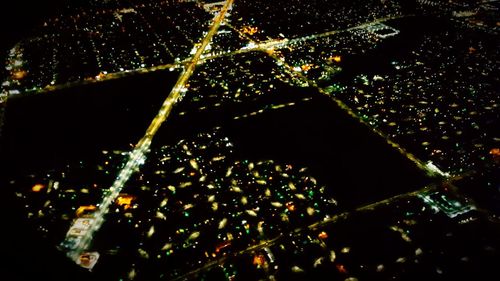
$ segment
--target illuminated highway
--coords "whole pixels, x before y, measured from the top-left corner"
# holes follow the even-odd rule
[[[227,0],[221,10],[216,16],[210,28],[190,62],[186,65],[177,82],[166,99],[164,101],[158,113],[147,129],[145,135],[141,138],[132,151],[123,169],[120,170],[114,182],[100,204],[98,204],[98,211],[94,213],[94,219],[89,228],[81,238],[73,249],[67,254],[76,262],[78,262],[80,255],[88,249],[92,242],[94,235],[100,228],[104,222],[104,217],[120,193],[124,186],[131,176],[139,167],[144,162],[146,153],[149,149],[153,138],[162,124],[168,117],[174,105],[185,91],[185,86],[207,46],[216,33],[228,10],[234,0]]]
[[[271,50],[277,48],[283,48],[287,46],[304,42],[334,35],[338,33],[350,31],[358,29],[362,29],[367,27],[378,23],[382,23],[391,20],[414,16],[412,15],[401,15],[397,16],[386,17],[377,19],[372,21],[348,28],[329,31],[325,32],[297,38],[291,39],[276,39],[260,42],[255,42],[249,37],[245,34],[240,32],[235,28],[228,24],[225,25],[232,27],[231,28],[250,41],[250,44],[238,50],[230,52],[214,55],[206,55],[202,56],[202,61],[207,60],[213,59],[221,57],[229,56],[255,51],[266,51]]]
[[[260,42],[255,42],[245,34],[240,32],[234,27],[226,23],[226,26],[230,27],[252,43],[238,50],[214,54],[210,53],[206,54],[201,54],[197,62],[198,64],[206,61],[224,57],[232,56],[255,51],[268,51],[277,48],[283,48],[295,44],[330,36],[340,33],[365,28],[372,25],[390,20],[398,19],[413,16],[411,15],[402,15],[398,16],[394,16],[381,18],[359,25],[344,29],[339,29],[292,39],[276,39]],[[134,69],[104,74],[100,74],[95,77],[81,81],[53,85],[49,85],[42,89],[25,91],[22,95],[37,94],[41,94],[81,85],[96,83],[104,81],[117,79],[133,75],[148,73],[159,71],[179,69],[191,63],[191,59],[186,59],[179,62]]]
[[[453,280],[466,275],[472,280],[488,279],[500,261],[499,197],[496,190],[500,150],[494,130],[499,102],[495,87],[498,54],[493,29],[500,20],[494,13],[496,5],[475,4],[439,5],[437,0],[415,0],[411,3],[382,1],[220,0],[141,1],[130,3],[91,0],[89,4],[65,7],[62,13],[53,14],[9,51],[0,93],[0,135],[6,147],[4,184],[13,205],[7,205],[29,229],[16,228],[16,219],[6,229],[14,230],[6,256],[13,257],[6,268],[19,275],[33,271],[34,276],[22,280],[45,279],[38,268],[73,278],[124,280],[317,280],[326,276],[332,280],[419,280],[433,278]],[[22,263],[32,255],[36,267]],[[71,266],[50,266],[60,259]],[[98,94],[114,88],[112,97]],[[88,88],[96,91],[87,102]],[[27,245],[33,236],[42,240]],[[39,138],[41,131],[52,138]],[[9,111],[4,110],[9,97]]]
[[[103,224],[109,209],[119,195],[124,186],[133,174],[144,162],[146,158],[145,154],[148,152],[153,138],[163,123],[168,117],[173,107],[179,99],[187,90],[186,86],[187,82],[193,73],[198,63],[202,60],[218,57],[202,56],[211,40],[218,30],[229,8],[235,0],[228,0],[220,11],[216,16],[208,32],[201,42],[196,52],[189,62],[181,62],[185,64],[184,69],[170,93],[164,101],[159,111],[147,129],[144,136],[140,139],[130,154],[129,158],[123,169],[120,170],[114,182],[98,206],[98,210],[94,215],[94,219],[89,228],[77,243],[75,247],[68,254],[76,263],[81,254],[87,250],[92,243],[93,237]],[[262,51],[271,50],[275,48],[281,48],[288,45],[333,35],[337,33],[366,27],[374,24],[393,19],[398,17],[391,17],[379,19],[353,27],[345,29],[332,31],[290,40],[275,40],[258,43],[251,41],[248,47],[221,55],[232,55],[252,51]],[[270,56],[274,58],[278,64],[284,65],[287,72],[293,77],[316,87],[315,83],[309,81],[299,73],[297,73],[281,58],[276,57],[274,54],[267,52]],[[428,170],[424,164],[410,154],[405,151],[398,145],[388,139],[388,143],[394,147],[424,170]],[[339,101],[334,99],[340,106],[350,114],[359,119],[349,108]],[[121,74],[110,74],[109,79],[123,75]],[[154,69],[165,69],[166,66],[158,66]],[[380,135],[387,139],[382,133],[375,131]],[[323,93],[323,89],[317,88]],[[167,67],[173,67],[171,64]],[[267,245],[268,241],[263,244]]]
[[[276,48],[282,48],[291,45],[334,35],[341,32],[345,32],[359,29],[363,29],[373,25],[396,19],[414,16],[410,14],[411,15],[401,15],[381,18],[359,25],[343,29],[335,30],[317,34],[296,38],[290,40],[288,39],[272,40],[261,42],[256,42],[246,35],[235,28],[229,25],[232,28],[242,36],[248,39],[250,42],[247,47],[228,53],[212,56],[206,56],[202,58],[206,60],[213,59],[220,57],[254,51],[264,51],[275,60],[278,65],[283,65],[285,70],[296,82],[317,88],[319,92],[330,97],[333,101],[350,115],[357,120],[385,139],[387,143],[398,151],[404,156],[417,165],[421,169],[430,175],[435,175],[446,176],[445,174],[441,174],[432,169],[428,164],[423,162],[412,154],[407,151],[397,143],[388,138],[384,133],[370,125],[356,114],[355,114],[353,110],[340,100],[326,93],[324,89],[318,86],[315,82],[310,80],[299,72],[294,71],[292,67],[282,58],[278,57],[270,51]]]
[[[88,84],[92,84],[105,81],[113,80],[135,75],[153,72],[160,71],[179,69],[181,69],[186,62],[185,61],[181,63],[175,63],[152,66],[152,67],[139,68],[135,69],[109,73],[101,73],[95,77],[91,78],[87,78],[81,81],[71,82],[53,85],[49,85],[41,89],[33,90],[27,90],[22,93],[23,96],[28,95],[49,93],[55,91],[79,86]],[[0,103],[2,102],[0,99]]]
[[[325,95],[332,99],[335,103],[353,118],[369,128],[371,130],[386,140],[387,144],[388,144],[398,151],[398,152],[411,161],[418,167],[425,172],[430,175],[437,176],[445,176],[445,174],[439,173],[432,169],[428,164],[423,162],[405,149],[399,144],[389,138],[388,136],[378,129],[372,126],[358,115],[348,106],[343,102],[337,98],[327,93],[324,88],[317,85],[317,83],[306,78],[302,73],[298,72],[294,72],[292,67],[284,62],[284,60],[273,55],[270,56],[274,58],[283,64],[286,68],[288,73],[293,73],[292,77],[294,77],[305,82],[308,85],[313,87],[317,89],[320,93]]]

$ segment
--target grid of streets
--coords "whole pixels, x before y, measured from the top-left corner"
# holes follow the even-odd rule
[[[65,184],[65,172],[49,174],[34,181],[11,181],[22,190],[15,194],[26,202],[29,215],[46,235],[50,229],[64,229],[72,221],[60,247],[78,264],[91,269],[99,257],[94,239],[110,220],[111,228],[132,233],[130,265],[124,278],[145,280],[161,278],[171,280],[237,278],[253,280],[300,280],[307,273],[317,277],[329,274],[340,280],[407,277],[422,271],[431,274],[420,276],[455,276],[447,262],[435,265],[435,245],[448,238],[440,251],[449,251],[454,243],[471,243],[462,233],[471,233],[471,225],[489,230],[489,221],[473,202],[450,191],[455,186],[447,181],[385,199],[348,212],[339,205],[338,198],[305,167],[273,160],[254,161],[233,156],[234,144],[221,128],[211,128],[171,145],[152,149],[151,142],[174,108],[178,110],[180,118],[228,108],[274,95],[277,90],[313,88],[334,102],[354,119],[374,132],[425,174],[448,177],[479,169],[498,160],[500,137],[494,129],[499,120],[498,71],[497,27],[486,28],[492,21],[487,4],[479,4],[483,12],[472,12],[459,4],[450,6],[442,1],[417,1],[417,13],[406,13],[398,1],[368,1],[365,7],[348,10],[343,0],[317,15],[305,11],[315,9],[325,0],[304,8],[302,1],[289,1],[290,14],[273,23],[269,19],[284,1],[268,5],[262,1],[228,0],[223,2],[171,1],[121,4],[119,0],[101,10],[103,17],[121,27],[125,37],[139,36],[138,26],[150,31],[146,42],[154,41],[159,45],[146,51],[144,45],[133,45],[134,54],[119,55],[102,34],[105,26],[92,30],[92,17],[80,11],[64,20],[75,24],[69,29],[86,30],[91,39],[79,38],[95,55],[95,66],[85,69],[91,62],[85,60],[83,72],[64,78],[57,59],[63,49],[55,49],[51,57],[39,56],[39,50],[30,53],[30,44],[36,48],[59,40],[60,24],[56,19],[44,24],[51,34],[15,46],[10,52],[7,68],[11,75],[3,82],[1,97],[46,94],[67,88],[167,70],[182,72],[143,136],[129,152],[105,151],[98,170],[106,170],[105,180],[85,184],[94,186],[74,190]],[[350,239],[346,224],[366,223],[376,239],[388,239],[405,250],[388,252],[379,259],[360,255],[357,249],[365,247],[362,236]],[[300,99],[289,100],[233,116],[233,120],[247,119],[267,112],[309,103],[312,98],[307,96]],[[163,37],[160,18],[165,7],[180,10],[201,20],[192,22],[168,15],[173,32]],[[479,254],[468,248],[462,253],[451,253],[447,258],[476,266]],[[436,6],[447,13],[454,11],[450,21],[428,15],[425,11]],[[498,247],[492,238],[478,235],[485,253],[490,254]],[[432,220],[442,223],[443,228],[430,241],[422,229],[435,226]],[[395,41],[408,39],[413,32],[419,32],[414,42],[402,47]],[[321,18],[341,9],[344,16],[327,22]],[[45,217],[54,210],[63,213],[64,220],[49,220]],[[181,46],[169,46],[167,41],[183,37]],[[110,49],[114,60],[106,62],[102,53]],[[305,22],[299,19],[305,15],[315,19]],[[399,47],[410,51],[392,54]],[[431,24],[446,25],[433,31]],[[314,257],[313,262],[303,260],[304,256]],[[393,213],[394,209],[403,210],[404,215]],[[426,24],[415,24],[423,19],[430,21]],[[264,11],[254,9],[261,6],[269,7]],[[157,269],[169,265],[167,272]],[[225,213],[221,218],[211,212]],[[366,222],[375,216],[373,225]]]

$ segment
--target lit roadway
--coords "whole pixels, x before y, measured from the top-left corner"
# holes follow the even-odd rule
[[[282,239],[286,239],[304,232],[317,229],[324,226],[348,219],[350,215],[359,212],[373,209],[377,207],[387,205],[397,200],[401,200],[414,197],[420,194],[436,190],[438,186],[431,185],[421,189],[411,192],[398,195],[360,207],[352,211],[341,213],[324,220],[312,224],[304,227],[300,227],[290,231],[289,235],[282,233],[271,239],[261,241],[257,244],[252,245],[247,248],[206,263],[202,266],[193,270],[174,279],[171,281],[192,280],[192,277],[198,274],[206,271],[216,266],[222,265],[229,259],[247,254],[251,254],[264,248],[272,246],[279,242],[282,242]]]
[[[358,29],[362,29],[378,23],[382,23],[391,20],[403,18],[413,15],[398,15],[387,17],[379,18],[372,21],[351,27],[343,29],[334,30],[321,33],[290,39],[276,39],[265,41],[259,42],[255,42],[249,37],[245,34],[240,32],[235,28],[227,24],[229,26],[234,30],[254,44],[242,48],[238,50],[230,52],[214,55],[204,55],[201,59],[206,60],[214,59],[219,57],[230,56],[238,54],[243,53],[254,51],[263,51],[270,50],[276,48],[283,48],[287,46],[304,42],[334,35],[338,33],[351,31]]]
[[[285,58],[279,57],[272,53],[267,54],[272,58],[279,64],[284,66],[284,71],[290,75],[294,79],[300,82],[304,82],[306,85],[311,86],[315,88],[322,94],[330,98],[341,108],[355,120],[356,120],[381,137],[392,147],[405,157],[412,162],[419,168],[431,176],[444,176],[445,174],[437,172],[431,169],[428,164],[425,163],[411,153],[407,151],[400,145],[387,136],[384,132],[372,126],[366,121],[359,116],[355,111],[348,106],[342,101],[334,96],[326,92],[324,88],[320,87],[316,82],[309,79],[302,73],[294,70],[293,67],[286,63]]]
[[[84,80],[53,85],[48,85],[43,88],[35,90],[28,90],[22,93],[23,95],[28,94],[38,94],[50,92],[57,90],[60,90],[77,86],[96,83],[104,81],[113,80],[122,78],[133,75],[140,74],[148,73],[158,71],[163,71],[169,69],[179,69],[184,66],[180,63],[172,63],[170,64],[166,64],[128,70],[109,73],[90,78],[84,78]]]
[[[388,137],[380,130],[372,126],[355,113],[352,109],[343,102],[335,97],[327,93],[323,88],[318,86],[316,82],[309,79],[300,72],[294,71],[292,67],[286,62],[284,58],[276,56],[273,52],[266,52],[269,56],[275,60],[278,65],[284,65],[284,71],[294,79],[304,82],[308,85],[317,89],[320,93],[325,95],[332,99],[336,104],[355,119],[386,140],[386,142],[422,170],[426,172],[427,174],[435,176],[439,174],[429,168],[429,166],[407,151],[397,143],[392,140]],[[233,54],[257,50],[264,51],[272,50],[275,48],[282,48],[291,45],[334,35],[338,33],[343,32],[366,28],[372,25],[390,20],[407,17],[413,15],[398,15],[376,19],[372,21],[344,29],[330,31],[326,32],[302,37],[291,39],[273,40],[261,42],[255,42],[245,34],[241,33],[240,34],[248,39],[252,43],[251,47],[245,47],[239,50],[232,52],[231,55]]]
[[[186,65],[177,82],[166,99],[164,101],[158,113],[147,129],[145,134],[139,141],[131,152],[129,157],[123,169],[120,170],[117,177],[100,204],[98,204],[99,209],[94,214],[94,220],[91,224],[88,230],[81,238],[75,249],[67,253],[75,262],[78,261],[80,254],[86,251],[91,244],[95,233],[99,230],[104,221],[104,217],[113,203],[116,199],[126,183],[144,161],[146,157],[145,154],[149,149],[153,138],[162,124],[168,117],[174,105],[185,90],[185,85],[192,74],[202,54],[213,37],[216,33],[228,10],[234,0],[227,0],[221,10],[215,18],[210,28],[190,62]]]
[[[222,57],[231,56],[254,51],[265,51],[277,48],[282,48],[291,45],[334,35],[341,32],[345,32],[364,28],[377,23],[382,23],[389,20],[397,19],[407,17],[412,15],[400,15],[388,17],[379,18],[372,21],[355,26],[349,28],[329,31],[322,33],[305,36],[292,39],[276,39],[259,42],[253,42],[253,40],[244,34],[239,32],[237,29],[228,24],[231,28],[255,44],[233,51],[220,53],[218,54],[206,54],[200,55],[198,62],[202,62]],[[192,60],[187,59],[179,62],[172,63],[116,72],[105,74],[107,75],[98,76],[80,81],[54,85],[49,85],[44,88],[35,90],[28,90],[22,93],[23,95],[30,94],[40,94],[50,92],[57,90],[76,86],[84,84],[90,84],[108,80],[112,80],[121,78],[132,75],[147,73],[158,71],[163,71],[167,69],[180,69],[186,64],[190,64]]]

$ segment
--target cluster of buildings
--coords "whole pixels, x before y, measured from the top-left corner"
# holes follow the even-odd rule
[[[132,271],[149,276],[154,273],[174,278],[188,273],[193,269],[237,253],[297,229],[327,219],[337,211],[337,201],[332,197],[327,187],[323,186],[308,172],[307,168],[266,160],[256,162],[236,158],[233,154],[233,144],[216,128],[212,133],[202,133],[191,139],[181,140],[175,145],[153,150],[139,172],[125,187],[108,214],[105,227],[101,231],[106,238],[97,237],[93,248],[84,254],[112,255],[118,253],[128,257]],[[106,152],[97,166],[90,182],[76,180],[85,170],[85,162],[75,174],[72,169],[51,172],[43,176],[36,176],[12,183],[18,191],[18,196],[26,202],[27,217],[39,226],[42,233],[64,250],[72,250],[72,242],[85,233],[84,221],[93,220],[92,215],[99,207],[100,198],[105,195],[106,187],[127,154],[120,152]],[[112,238],[117,235],[126,235],[126,240]],[[106,262],[98,265],[106,267]]]
[[[486,260],[499,262],[498,226],[469,200],[456,194],[454,189],[446,185],[431,186],[415,192],[402,194],[353,210],[345,210],[335,198],[333,188],[349,190],[349,186],[326,186],[305,167],[273,159],[243,159],[223,128],[208,129],[192,121],[194,129],[171,145],[155,144],[140,161],[105,215],[103,227],[97,232],[88,251],[81,253],[77,263],[98,273],[112,270],[115,277],[132,280],[297,280],[330,277],[333,281],[455,279],[466,276],[474,280],[496,268],[481,264]],[[326,94],[364,123],[445,175],[458,174],[480,169],[500,156],[498,131],[499,109],[498,42],[489,11],[494,10],[496,3],[467,7],[453,1],[415,1],[419,9],[439,7],[439,18],[448,25],[425,30],[426,15],[405,16],[399,2],[388,0],[353,1],[237,0],[206,50],[190,80],[183,85],[180,101],[173,110],[178,117],[203,112],[222,112],[234,119],[244,118],[312,99],[314,94]],[[48,19],[32,38],[19,43],[10,51],[1,95],[36,92],[62,84],[102,80],[123,73],[163,66],[178,68],[195,52],[222,3],[199,3],[195,1],[160,1],[146,0],[124,5],[118,1],[92,1],[69,9],[65,15]],[[26,217],[50,243],[65,252],[72,252],[92,225],[103,198],[131,155],[123,151],[104,151],[94,163],[81,162],[10,181],[10,187],[24,204]],[[281,98],[304,91],[308,97]],[[363,176],[363,171],[352,171],[353,176]],[[476,17],[489,16],[480,24]]]
[[[18,43],[13,50],[23,59],[9,60],[7,66],[9,75],[4,83],[16,93],[37,92],[51,89],[55,86],[86,81],[90,82],[105,79],[109,76],[118,76],[122,73],[149,69],[157,66],[177,63],[187,58],[194,44],[203,37],[203,31],[207,29],[213,18],[194,2],[164,1],[144,1],[131,5],[113,5],[108,2],[94,1],[87,7],[72,8],[57,16],[47,19],[42,26],[33,32],[33,36]]]
[[[178,106],[181,115],[194,111],[209,111],[221,107],[252,102],[260,97],[281,94],[281,90],[289,81],[290,77],[282,72],[278,66],[274,63],[274,60],[262,52],[255,51],[232,56],[228,56],[217,59],[207,61],[199,67],[189,83],[189,86],[182,101]]]
[[[263,0],[256,1],[244,0],[235,2],[232,14],[233,19],[232,24],[237,27],[242,29],[246,27],[256,27],[258,31],[249,36],[258,41],[263,41],[271,39],[286,38],[293,38],[356,26],[380,18],[402,15],[400,4],[396,1],[381,1],[377,0],[363,1],[359,0],[353,1],[335,1],[335,2],[324,0],[317,1],[281,0],[270,2]]]
[[[482,167],[487,162],[491,162],[488,152],[498,146],[498,137],[494,128],[499,116],[498,110],[500,103],[497,92],[498,78],[496,74],[498,67],[498,51],[493,47],[495,40],[489,36],[481,37],[464,29],[448,30],[432,35],[425,35],[419,43],[402,58],[396,57],[390,62],[393,69],[376,73],[359,73],[350,81],[342,84],[344,88],[335,95],[374,127],[380,130],[423,160],[434,162],[442,170],[457,174]]]

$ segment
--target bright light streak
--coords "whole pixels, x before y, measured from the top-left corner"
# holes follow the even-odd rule
[[[88,230],[78,243],[74,249],[66,254],[77,263],[81,253],[85,252],[91,244],[95,234],[100,228],[104,222],[104,217],[108,212],[110,207],[119,195],[125,184],[130,178],[134,171],[138,169],[140,165],[146,157],[145,153],[149,150],[152,139],[155,135],[163,122],[167,119],[174,105],[178,100],[185,85],[192,74],[202,54],[217,31],[226,13],[234,0],[227,0],[220,13],[217,14],[210,29],[202,41],[199,47],[189,63],[179,77],[175,85],[169,95],[165,100],[156,116],[147,129],[145,134],[139,141],[130,154],[125,166],[119,173],[111,187],[109,189],[109,193],[103,198],[101,203],[98,204],[99,208],[94,215],[94,221],[90,226]]]

